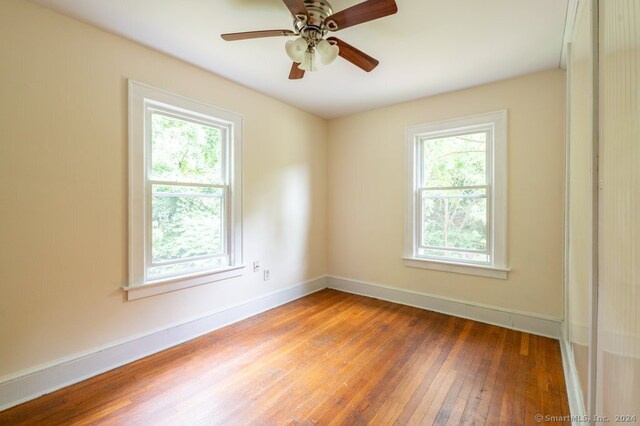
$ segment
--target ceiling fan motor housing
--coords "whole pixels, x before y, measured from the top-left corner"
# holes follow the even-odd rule
[[[306,39],[305,35],[307,35],[311,38],[317,41],[326,35],[329,29],[325,23],[325,19],[333,14],[332,8],[329,2],[325,0],[304,0],[304,4],[308,12],[308,16],[295,16],[294,25],[298,32]]]

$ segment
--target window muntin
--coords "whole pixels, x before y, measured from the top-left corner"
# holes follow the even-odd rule
[[[416,189],[418,219],[416,256],[445,260],[450,259],[472,263],[491,264],[490,246],[491,224],[489,219],[490,205],[490,190],[489,157],[493,131],[491,126],[481,126],[472,129],[460,130],[452,130],[439,135],[419,137],[417,142],[418,160],[417,168],[418,182],[422,183]]]

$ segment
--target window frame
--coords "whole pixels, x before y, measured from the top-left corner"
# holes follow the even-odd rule
[[[213,282],[242,275],[244,268],[242,254],[242,174],[241,170],[242,136],[242,117],[238,114],[220,109],[211,105],[168,92],[133,80],[128,80],[129,98],[129,281],[123,288],[127,293],[127,299],[131,300]],[[154,266],[152,258],[152,189],[154,184],[162,184],[182,186],[192,186],[191,182],[158,181],[151,177],[152,157],[151,142],[150,119],[154,112],[171,117],[204,125],[220,128],[227,137],[221,141],[222,158],[221,171],[223,184],[196,183],[198,187],[219,187],[225,191],[225,214],[224,250],[229,259],[229,264],[222,267],[195,269],[185,273],[154,277],[147,276],[147,268]]]
[[[431,269],[496,278],[506,279],[509,270],[507,263],[507,110],[492,112],[407,127],[405,133],[405,170],[406,174],[405,193],[405,231],[403,259],[405,266]],[[487,250],[491,261],[487,262],[419,255],[422,241],[422,194],[426,187],[423,179],[424,141],[439,137],[452,136],[485,131],[493,137],[487,139],[486,184],[481,186],[486,188],[487,212]]]

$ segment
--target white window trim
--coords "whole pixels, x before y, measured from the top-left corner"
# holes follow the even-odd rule
[[[405,203],[404,250],[403,261],[405,266],[481,276],[493,278],[506,279],[510,270],[507,265],[507,110],[493,112],[407,127],[405,133]],[[416,198],[415,194],[419,184],[417,166],[419,159],[417,155],[419,138],[430,135],[488,124],[493,125],[494,141],[492,148],[492,157],[488,163],[492,180],[491,185],[493,193],[489,216],[492,235],[488,237],[492,245],[492,264],[486,265],[418,257],[415,254],[417,233]]]
[[[127,299],[131,300],[205,284],[242,275],[244,268],[242,253],[242,176],[241,166],[242,142],[242,117],[238,114],[220,109],[216,107],[131,80],[128,81],[129,100],[129,280],[128,284],[122,287],[127,293]],[[190,115],[200,115],[210,120],[227,124],[231,130],[229,137],[229,164],[230,190],[228,212],[230,233],[229,250],[230,265],[211,270],[199,271],[194,273],[153,280],[146,279],[145,265],[147,229],[145,225],[145,215],[149,207],[146,202],[146,175],[145,149],[148,149],[144,136],[145,108],[148,103],[157,103],[167,105],[174,109],[181,109]]]

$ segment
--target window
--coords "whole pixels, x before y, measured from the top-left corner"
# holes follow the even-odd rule
[[[241,116],[198,102],[130,81],[129,86],[129,204],[129,285],[125,287],[130,299],[142,297],[215,281],[240,275],[242,267],[241,198]]]
[[[407,266],[420,267],[500,278],[506,278],[506,162],[506,110],[452,120],[415,126],[408,128],[406,145],[407,161],[407,176],[405,250],[404,260]]]

